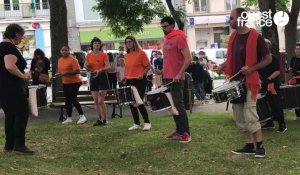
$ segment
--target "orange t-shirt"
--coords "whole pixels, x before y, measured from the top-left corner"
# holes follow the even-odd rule
[[[146,67],[150,66],[150,62],[146,54],[143,50],[138,50],[140,51],[133,51],[129,53],[125,54],[124,58],[125,60],[125,75],[126,79],[133,79],[139,77],[145,69]]]
[[[100,51],[97,55],[94,55],[93,52],[88,53],[86,57],[86,60],[89,65],[90,65],[91,71],[94,71],[99,70],[105,68],[105,62],[109,62],[108,57],[104,52]]]
[[[68,57],[60,57],[58,61],[58,72],[62,73],[70,71],[80,70],[79,64],[77,60],[73,56],[69,55]],[[62,76],[62,80],[63,84],[69,84],[82,82],[79,74],[74,74],[72,75],[68,75]]]

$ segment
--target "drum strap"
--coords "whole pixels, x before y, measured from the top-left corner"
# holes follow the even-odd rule
[[[134,86],[130,86],[133,93],[134,99],[135,99],[135,103],[132,105],[136,107],[144,103],[143,102],[143,101],[140,96],[136,87]]]
[[[170,92],[166,92],[165,94],[167,97],[169,101],[171,106],[170,111],[172,114],[173,115],[179,115],[179,113],[176,107],[175,108],[175,104],[174,104],[172,96]]]
[[[228,102],[227,100],[226,111],[228,111],[229,104],[229,100]]]

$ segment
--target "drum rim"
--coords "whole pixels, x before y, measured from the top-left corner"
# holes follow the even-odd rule
[[[155,89],[146,93],[146,95],[152,95],[161,93],[165,93],[165,91],[166,91],[170,88],[168,87],[162,86],[162,87]],[[164,89],[165,90],[160,90],[160,89]],[[157,93],[154,93],[155,92]]]
[[[151,108],[152,113],[153,112],[158,112],[168,109],[172,108],[172,106],[167,106],[169,107],[165,107],[157,110],[154,110]]]
[[[217,87],[211,91],[214,92],[212,91],[216,92],[216,90],[220,89],[219,92],[227,90],[233,88],[231,87],[236,87],[238,85],[243,83],[239,81],[231,81],[233,82],[229,82]],[[231,86],[230,86],[226,89],[221,89],[221,87],[225,87],[223,86],[231,84],[233,85]]]

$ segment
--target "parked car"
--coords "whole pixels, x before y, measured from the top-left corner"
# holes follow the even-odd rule
[[[227,57],[227,49],[225,48],[221,48],[217,49],[206,49],[198,50],[197,53],[199,53],[199,51],[204,51],[209,61],[210,60],[214,62],[218,65],[224,62],[225,62],[225,61]]]
[[[114,58],[116,58],[119,53],[119,50],[104,50],[105,53],[112,53]]]

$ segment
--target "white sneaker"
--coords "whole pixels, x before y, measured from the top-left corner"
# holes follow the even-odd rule
[[[144,123],[143,131],[144,130],[145,131],[149,131],[151,128],[151,123]]]
[[[129,131],[141,129],[140,125],[138,125],[134,124],[132,127],[128,128]]]
[[[82,124],[86,122],[87,120],[84,114],[79,116],[79,121],[78,119],[77,124]]]
[[[63,124],[67,124],[72,123],[72,118],[71,117],[67,117],[67,119],[66,120],[61,123]]]

